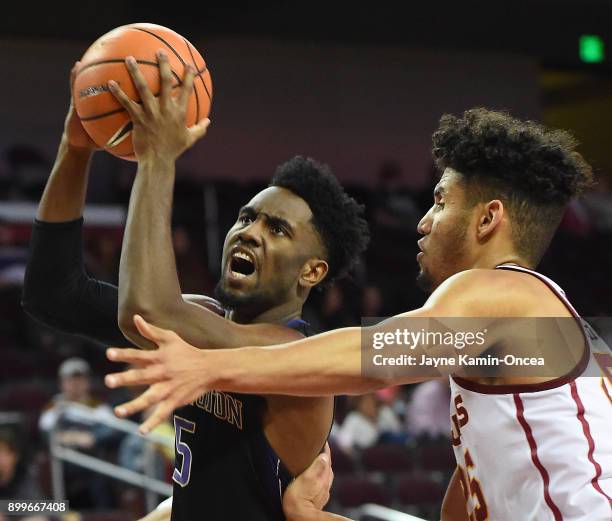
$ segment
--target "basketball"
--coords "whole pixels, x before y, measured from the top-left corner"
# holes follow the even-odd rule
[[[141,101],[123,60],[128,56],[134,57],[153,94],[158,96],[160,92],[160,78],[156,53],[160,50],[166,51],[174,79],[173,89],[178,94],[187,65],[191,65],[196,72],[193,91],[189,100],[186,118],[188,128],[209,115],[212,99],[212,79],[203,57],[187,39],[168,28],[150,23],[138,23],[119,27],[103,35],[90,46],[82,57],[73,85],[73,98],[76,111],[86,131],[97,145],[119,158],[136,161],[131,138],[131,121],[129,115],[108,89],[108,80],[115,80],[126,94],[135,101]]]

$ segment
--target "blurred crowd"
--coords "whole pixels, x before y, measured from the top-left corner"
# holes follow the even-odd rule
[[[104,356],[104,346],[60,334],[30,320],[22,311],[19,304],[27,253],[28,226],[0,219],[0,498],[51,498],[50,435],[60,444],[112,462],[139,473],[144,471],[150,453],[141,437],[121,434],[78,414],[78,405],[95,412],[94,417],[112,417],[111,406],[127,399],[125,391],[110,391],[102,386],[102,376],[114,369]],[[395,505],[419,513],[435,512],[441,498],[441,485],[454,468],[449,442],[449,386],[446,380],[434,380],[419,385],[394,388],[359,397],[338,397],[331,439],[338,482],[333,496],[340,506],[350,507],[355,497]],[[417,222],[431,204],[435,172],[430,172],[430,183],[419,190],[407,189],[405,174],[393,160],[382,163],[376,188],[348,186],[349,192],[366,205],[373,243],[354,274],[324,290],[313,292],[305,310],[305,319],[318,331],[359,324],[362,317],[383,317],[420,306],[427,296],[415,287]],[[594,192],[572,203],[539,270],[559,283],[582,315],[606,317],[612,315],[612,278],[605,276],[612,263],[612,188],[604,179]],[[187,172],[179,174],[175,194],[173,240],[183,293],[213,294],[220,251],[208,251],[214,243],[219,250],[225,232],[232,224],[240,207],[264,185],[214,181],[199,181]],[[71,464],[64,465],[67,498],[76,509],[118,509],[137,515],[145,511],[141,492]],[[41,153],[27,147],[15,147],[8,152],[0,169],[0,201],[38,201],[51,166]],[[91,275],[117,284],[122,229],[86,229],[86,265]],[[103,158],[94,164],[92,198],[95,202],[126,207],[135,165]],[[173,457],[171,425],[164,425],[157,431],[171,442],[153,447],[153,472],[158,478],[169,481]],[[420,498],[411,498],[413,472],[431,477],[431,488],[423,488]],[[217,211],[212,223],[204,205],[213,196]],[[109,176],[102,170],[111,165]],[[361,478],[366,485],[354,484]]]

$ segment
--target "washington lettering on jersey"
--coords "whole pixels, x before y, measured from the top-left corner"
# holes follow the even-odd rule
[[[192,404],[208,413],[212,414],[218,419],[226,421],[241,430],[243,429],[243,402],[230,394],[218,391],[209,391],[198,398]]]
[[[175,440],[175,467],[172,475],[174,496],[171,515],[172,521],[190,521],[194,519],[202,519],[208,521],[285,521],[282,506],[282,494],[293,478],[266,438],[263,420],[267,405],[265,398],[258,395],[223,392],[212,390],[203,394],[190,404],[179,408],[174,412]],[[307,324],[300,319],[292,319],[287,326],[307,335]]]

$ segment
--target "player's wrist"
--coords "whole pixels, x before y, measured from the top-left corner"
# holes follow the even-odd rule
[[[83,145],[77,145],[68,133],[64,132],[61,139],[60,144],[60,148],[62,148],[68,153],[76,158],[88,160],[95,151],[94,147]]]
[[[162,175],[166,176],[174,174],[176,158],[169,154],[163,153],[150,146],[150,149],[137,155],[137,158],[139,166],[139,172],[145,172],[149,176],[162,174]]]

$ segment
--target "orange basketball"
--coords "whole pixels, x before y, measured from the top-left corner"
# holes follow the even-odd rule
[[[127,56],[134,56],[153,94],[158,95],[160,91],[160,80],[156,53],[160,50],[165,50],[174,76],[173,90],[182,83],[186,65],[191,65],[196,71],[193,91],[189,100],[186,121],[188,128],[209,115],[212,99],[212,80],[204,59],[189,41],[175,32],[162,26],[146,23],[138,23],[119,27],[107,33],[94,42],[82,57],[74,82],[73,97],[76,111],[85,129],[96,144],[118,157],[130,160],[135,160],[131,136],[131,121],[128,114],[108,89],[108,80],[115,80],[127,95],[135,101],[141,101],[124,62]]]

